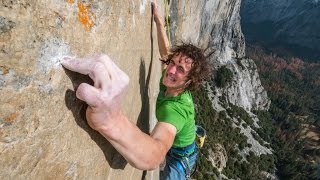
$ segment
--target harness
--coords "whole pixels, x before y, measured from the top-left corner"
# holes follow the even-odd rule
[[[197,147],[194,141],[192,144],[187,146],[183,148],[173,147],[168,151],[168,155],[176,160],[175,166],[180,170],[186,173],[186,178],[189,178],[192,172],[192,168],[189,161],[189,157],[190,157],[196,153],[197,153]]]
[[[196,140],[192,144],[182,148],[174,147],[170,147],[172,148],[168,151],[168,155],[176,160],[175,167],[184,172],[185,172],[187,180],[193,173],[194,173],[197,167],[197,162],[196,162],[194,167],[193,170],[190,164],[189,159],[189,158],[196,153],[198,153],[198,148],[200,149],[203,147],[206,136],[206,130],[200,126],[196,125],[196,130],[195,128],[196,134]]]

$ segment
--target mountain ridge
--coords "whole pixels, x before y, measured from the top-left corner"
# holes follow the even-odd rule
[[[319,1],[301,0],[303,1],[288,1],[266,0],[259,1],[251,0],[243,0],[241,6],[241,19],[242,29],[246,37],[246,43],[261,43],[268,47],[283,47],[292,51],[297,56],[303,57],[303,59],[309,59],[309,61],[319,61],[320,57],[320,48],[318,44],[320,43],[320,34],[319,36],[320,23],[316,17],[320,17],[320,5]]]

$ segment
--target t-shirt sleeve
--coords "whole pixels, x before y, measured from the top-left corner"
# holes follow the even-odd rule
[[[162,112],[158,114],[158,121],[161,122],[165,122],[170,124],[176,127],[177,132],[178,134],[183,127],[184,125],[185,120],[184,122],[183,118],[184,119],[183,115],[172,106],[168,104],[165,104],[160,107],[159,106],[159,111],[161,111]]]

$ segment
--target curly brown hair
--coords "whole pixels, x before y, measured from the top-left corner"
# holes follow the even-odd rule
[[[211,66],[208,60],[205,56],[204,54],[204,50],[190,43],[186,43],[182,42],[182,43],[171,48],[170,53],[168,56],[168,60],[171,60],[174,56],[179,54],[181,53],[186,56],[192,59],[192,67],[187,76],[188,80],[191,80],[191,82],[187,88],[185,89],[187,90],[194,91],[198,89],[201,83],[209,77],[212,71]]]

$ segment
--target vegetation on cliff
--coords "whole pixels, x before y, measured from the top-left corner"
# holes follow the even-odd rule
[[[276,157],[277,176],[281,179],[317,179],[317,165],[320,161],[320,148],[319,144],[320,136],[320,111],[319,107],[320,97],[320,64],[312,63],[308,63],[298,58],[289,55],[281,56],[257,46],[247,48],[247,55],[254,60],[257,65],[262,84],[268,92],[268,96],[272,101],[269,112],[257,113],[260,120],[266,119],[271,122],[272,121],[276,130],[270,141]]]
[[[319,139],[320,112],[317,105],[320,100],[320,65],[307,63],[297,58],[291,57],[279,57],[274,54],[266,52],[260,48],[250,49],[247,53],[250,59],[254,59],[257,65],[263,85],[268,92],[268,95],[272,102],[269,111],[252,111],[258,117],[257,126],[249,114],[243,109],[227,102],[223,96],[219,97],[219,102],[225,110],[218,112],[212,107],[212,103],[208,95],[209,91],[215,92],[215,87],[225,87],[230,83],[227,70],[217,70],[218,75],[193,95],[196,106],[196,122],[207,130],[207,136],[205,146],[200,152],[197,171],[194,175],[194,179],[215,179],[224,175],[229,178],[236,179],[265,179],[271,175],[275,175],[280,179],[317,179],[317,170],[320,156]],[[242,133],[241,128],[252,128],[251,133],[253,137],[259,144],[272,150],[272,154],[264,154],[258,155],[249,149],[253,146],[248,142],[248,138]],[[218,167],[212,161],[211,154],[216,144],[221,144],[226,151],[226,167]],[[218,82],[222,82],[223,86],[218,86]],[[223,171],[219,172],[219,168]]]
[[[222,111],[218,112],[212,108],[212,104],[208,96],[207,91],[204,87],[195,93],[194,94],[194,99],[196,106],[196,120],[198,124],[204,127],[207,131],[207,138],[204,146],[200,151],[197,170],[194,176],[195,179],[203,179],[210,180],[221,175],[216,167],[213,167],[212,163],[210,160],[210,150],[212,150],[216,144],[221,144],[226,151],[227,159],[226,166],[221,173],[229,178],[238,179],[236,178],[245,179],[260,179],[266,176],[262,172],[274,173],[275,165],[274,161],[275,161],[274,155],[270,154],[266,154],[258,156],[250,150],[248,154],[244,154],[240,152],[246,148],[251,148],[252,145],[247,142],[247,137],[241,132],[240,128],[233,125],[235,124],[239,126],[252,126],[253,121],[244,109],[228,104],[222,99],[221,100],[225,104],[226,111]],[[268,128],[261,128],[261,133],[266,139],[270,139],[270,134],[274,133]],[[265,143],[257,133],[256,140]]]

